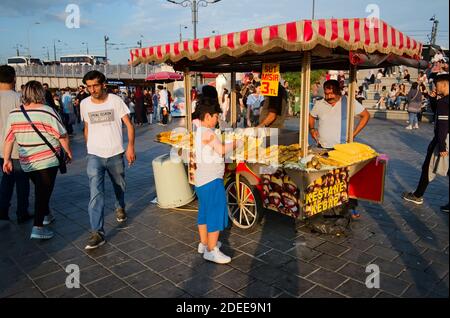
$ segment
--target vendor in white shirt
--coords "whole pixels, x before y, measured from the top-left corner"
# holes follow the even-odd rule
[[[333,148],[335,144],[346,143],[347,111],[347,96],[342,96],[338,80],[328,80],[323,84],[324,90],[324,99],[317,101],[310,113],[309,122],[309,128],[311,135],[322,148]],[[359,116],[360,120],[353,133],[354,139],[367,124],[370,118],[370,114],[360,103],[355,100],[355,115]],[[348,206],[353,219],[358,219],[360,215],[356,208],[358,204],[356,200],[350,198]],[[315,128],[315,121],[319,120],[318,129]]]
[[[347,96],[342,96],[338,80],[328,80],[323,84],[324,90],[324,99],[317,101],[310,113],[309,120],[309,130],[311,135],[322,148],[333,148],[335,144],[346,143],[347,111]],[[355,100],[355,116],[359,116],[360,119],[353,134],[354,139],[367,124],[370,118],[370,114],[360,103]],[[318,120],[318,126],[316,129],[316,120]]]

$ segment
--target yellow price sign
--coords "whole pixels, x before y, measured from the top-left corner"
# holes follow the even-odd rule
[[[263,65],[263,70],[261,80],[261,94],[265,96],[278,96],[278,91],[280,76],[280,68],[279,64],[273,63],[267,63]]]

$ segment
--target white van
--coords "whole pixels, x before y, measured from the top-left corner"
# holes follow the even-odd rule
[[[42,61],[40,59],[36,58],[32,58],[21,56],[17,56],[9,58],[8,57],[7,65],[12,66],[19,66],[38,65],[43,65]]]

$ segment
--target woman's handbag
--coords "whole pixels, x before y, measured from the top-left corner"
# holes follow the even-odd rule
[[[59,170],[61,174],[65,174],[67,171],[66,160],[67,162],[67,156],[63,149],[62,148],[60,153],[59,154],[56,150],[37,128],[31,120],[22,104],[20,108],[25,117],[31,125],[32,127],[35,131],[49,148],[50,148],[55,155],[58,160],[59,164]]]

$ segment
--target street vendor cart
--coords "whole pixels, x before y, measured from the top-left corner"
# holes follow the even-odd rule
[[[131,50],[131,60],[134,65],[151,62],[171,64],[175,70],[184,72],[187,117],[186,124],[187,131],[191,132],[190,72],[231,73],[232,88],[236,79],[235,72],[261,71],[265,65],[276,65],[281,72],[301,71],[301,99],[299,131],[294,132],[281,129],[274,131],[265,130],[262,138],[249,130],[234,134],[234,138],[244,138],[253,148],[234,155],[226,166],[225,185],[229,207],[229,215],[234,225],[244,229],[249,229],[257,225],[265,209],[273,210],[300,220],[306,220],[340,207],[344,208],[350,198],[381,203],[383,199],[387,159],[378,154],[369,146],[353,142],[354,118],[354,104],[356,88],[356,69],[381,68],[391,65],[405,65],[416,68],[427,68],[427,63],[421,59],[422,44],[400,32],[383,21],[372,19],[333,19],[305,20],[188,41]],[[310,74],[312,69],[349,70],[349,101],[347,107],[346,144],[336,145],[334,150],[327,151],[308,145],[308,123],[310,99]],[[236,92],[231,93],[232,126],[236,128]],[[163,136],[168,143],[176,144],[185,137]],[[278,142],[268,144],[265,139],[274,140]],[[256,157],[248,155],[252,151],[257,153]]]

